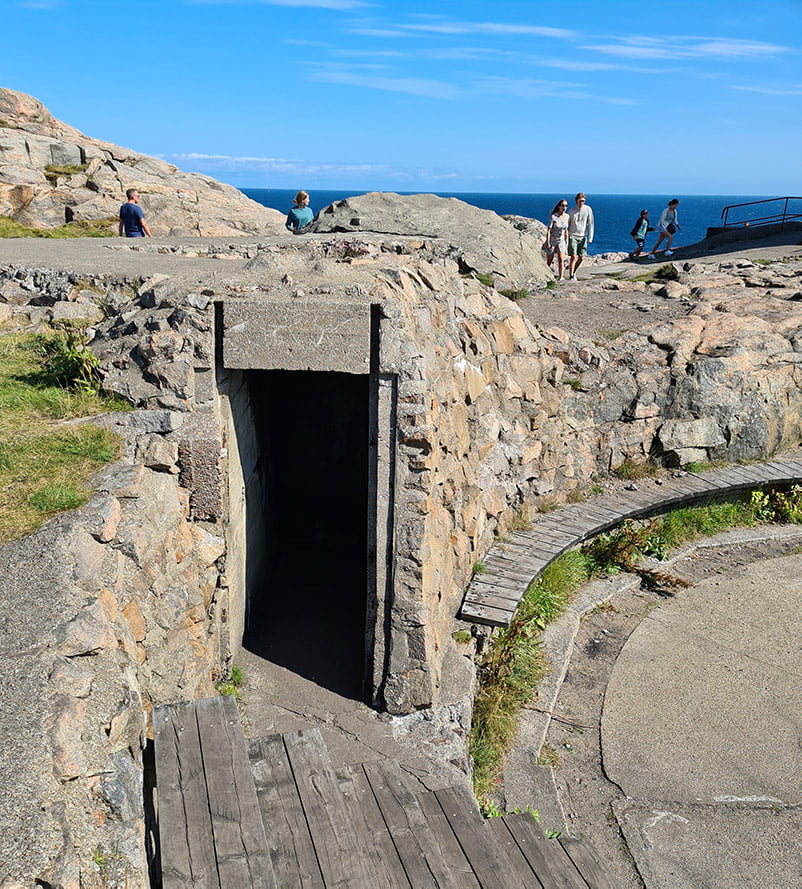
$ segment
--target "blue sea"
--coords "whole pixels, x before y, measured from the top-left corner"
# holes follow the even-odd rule
[[[721,225],[721,212],[725,206],[763,200],[766,196],[730,195],[624,195],[588,193],[588,201],[594,212],[595,236],[590,250],[592,254],[629,250],[634,246],[629,234],[642,209],[650,210],[650,221],[655,225],[668,201],[675,197],[679,199],[678,215],[682,230],[674,239],[675,246],[692,244],[704,238],[708,227]],[[494,211],[500,215],[519,215],[547,222],[551,210],[560,198],[566,198],[573,207],[573,196],[549,194],[477,193],[437,192],[441,197],[454,197],[481,208]],[[291,207],[296,190],[242,188],[244,194],[263,205],[285,212]],[[744,222],[783,211],[783,201],[779,199],[771,203],[730,211],[729,221]],[[331,203],[361,193],[357,191],[310,190],[311,207],[316,212]],[[653,243],[651,234],[647,240],[647,249]]]

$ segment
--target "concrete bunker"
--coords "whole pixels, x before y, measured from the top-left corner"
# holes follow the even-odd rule
[[[379,705],[384,674],[392,556],[392,474],[389,470],[394,413],[378,377],[378,310],[365,303],[280,303],[242,299],[224,303],[219,323],[222,338],[218,375],[226,424],[229,477],[228,579],[231,586],[230,641],[235,657],[239,645],[339,693]],[[387,443],[381,456],[379,442]]]

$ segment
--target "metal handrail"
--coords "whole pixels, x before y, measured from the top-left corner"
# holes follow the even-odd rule
[[[802,197],[790,196],[781,197],[741,203],[724,207],[720,214],[723,220],[722,235],[728,228],[768,225],[780,222],[780,232],[784,231],[784,226],[787,221],[802,218],[802,213],[788,213],[788,201],[802,201]],[[772,215],[755,218],[739,222],[729,223],[729,211],[743,207],[775,202],[784,201],[783,210]]]

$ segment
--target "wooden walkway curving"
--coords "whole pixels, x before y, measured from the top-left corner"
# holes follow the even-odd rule
[[[464,787],[427,792],[393,760],[346,767],[335,766],[317,728],[250,741],[248,752],[240,730],[235,702],[229,697],[161,706],[154,709],[160,854],[164,889],[379,889],[614,889],[591,847],[573,838],[547,839],[532,815],[519,814],[484,820],[471,793]]]
[[[702,473],[688,473],[636,491],[624,491],[608,497],[601,495],[586,502],[565,506],[538,519],[530,531],[511,533],[491,550],[484,562],[485,572],[474,577],[466,593],[459,615],[466,621],[497,626],[508,626],[523,595],[546,567],[562,553],[628,519],[639,519],[664,512],[679,505],[752,489],[788,485],[802,480],[802,460],[777,461],[734,466]]]

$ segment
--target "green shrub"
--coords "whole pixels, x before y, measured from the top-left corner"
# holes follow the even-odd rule
[[[95,393],[99,390],[99,383],[95,373],[100,361],[88,347],[86,327],[80,323],[65,321],[51,323],[52,332],[47,335],[40,335],[38,341],[44,353],[44,366],[51,382],[68,388],[72,387],[84,392]]]

